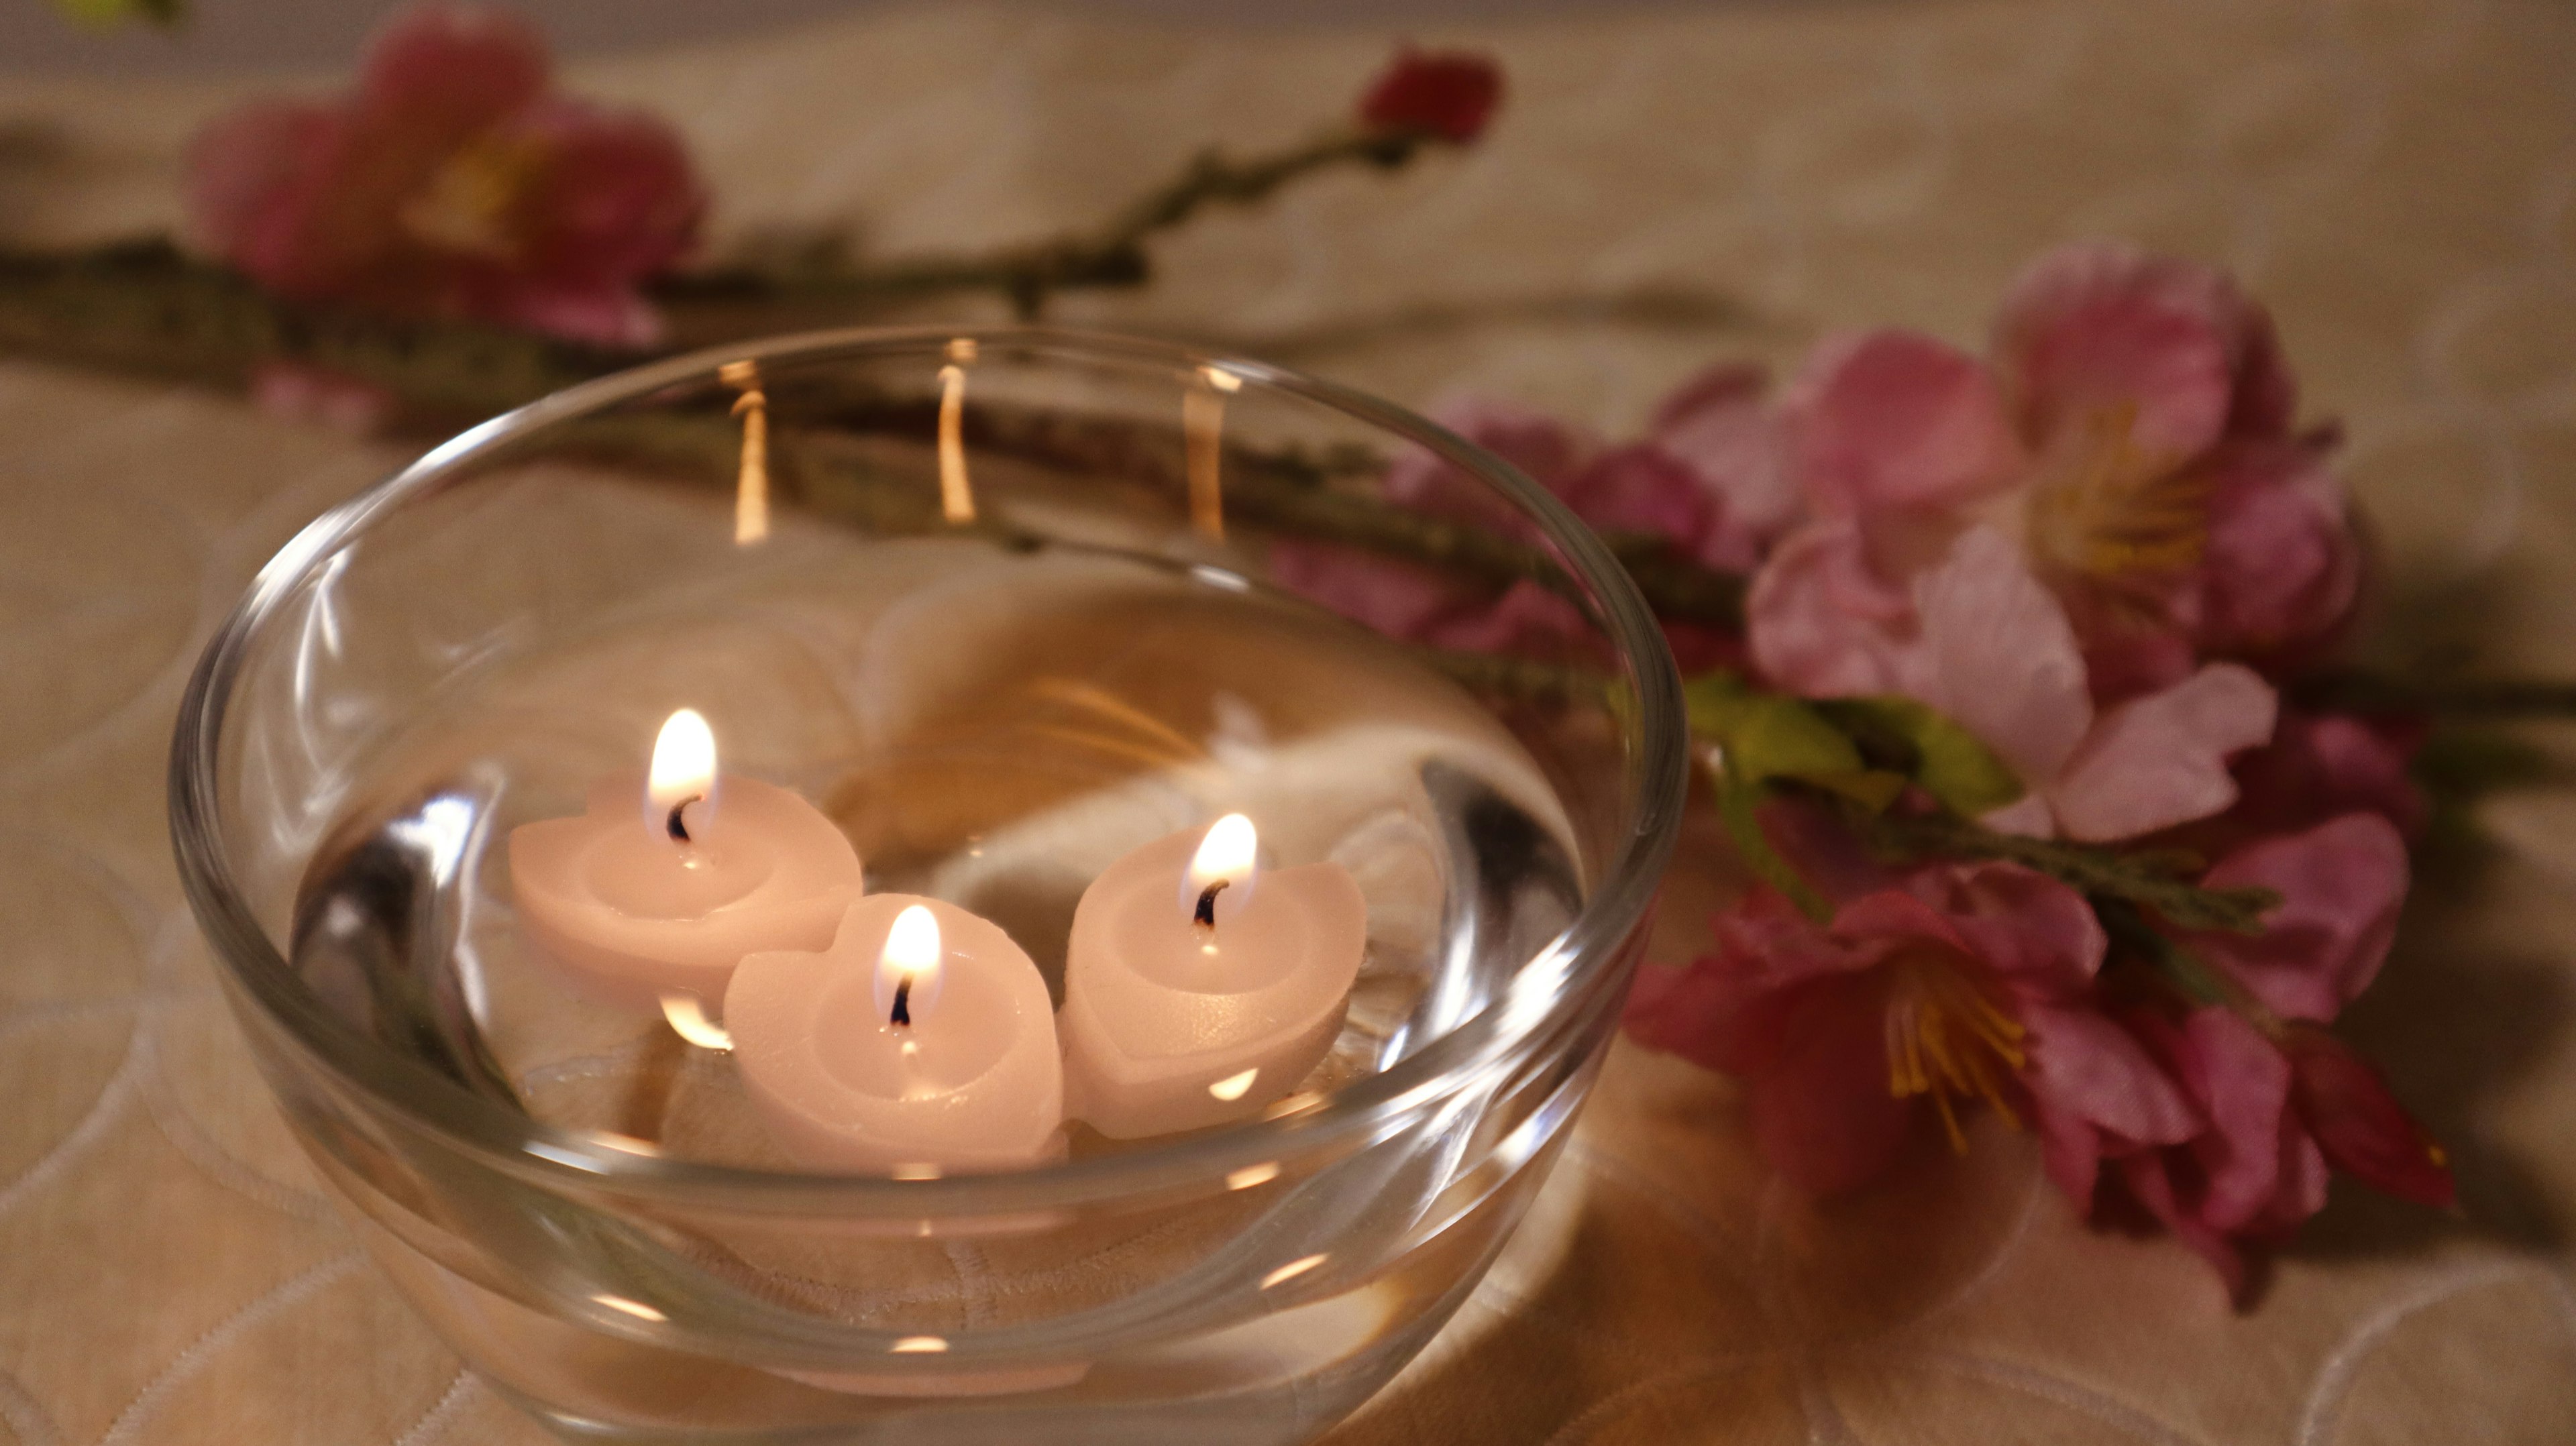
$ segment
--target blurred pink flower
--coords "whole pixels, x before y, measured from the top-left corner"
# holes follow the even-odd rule
[[[2242,986],[2264,1010],[2283,1019],[2327,1023],[2371,984],[2389,951],[2409,883],[2409,862],[2404,840],[2384,817],[2364,812],[2344,815],[2301,833],[2260,840],[2228,855],[2202,877],[2208,888],[2263,887],[2279,892],[2282,902],[2266,915],[2261,935],[2215,932],[2181,936],[2187,948]]]
[[[2276,701],[2270,685],[2238,663],[2206,664],[2158,690],[2104,707],[2097,704],[2074,628],[2057,597],[2033,575],[2022,552],[1995,528],[1979,525],[1954,535],[1939,560],[1915,568],[1901,592],[1865,557],[1866,538],[1849,524],[1827,523],[1792,536],[1758,577],[1749,601],[1755,656],[1776,683],[1811,696],[1901,692],[1940,710],[1983,740],[2026,784],[2028,795],[1985,821],[2009,831],[2104,841],[2155,831],[2220,812],[2238,796],[2226,760],[2272,736]]]
[[[262,363],[251,379],[250,396],[254,406],[273,416],[361,436],[373,434],[398,410],[398,399],[383,387],[330,370],[285,362]]]
[[[637,290],[640,283],[690,250],[706,200],[678,138],[665,124],[640,113],[607,111],[548,92],[549,62],[542,39],[521,20],[491,9],[431,5],[399,14],[373,40],[354,90],[329,102],[260,101],[215,121],[195,139],[187,162],[188,207],[195,241],[269,290],[297,300],[344,303],[394,314],[474,318],[604,345],[641,345],[656,338],[660,322]]]
[[[2105,1161],[2134,1197],[2217,1268],[2240,1296],[2247,1280],[2240,1245],[2281,1240],[2324,1205],[2330,1166],[2405,1199],[2447,1206],[2452,1186],[2444,1157],[2367,1063],[2319,1028],[2368,987],[2385,958],[2409,881],[2405,846],[2393,825],[2375,813],[2351,813],[2299,834],[2267,839],[2235,852],[2203,876],[2207,887],[2265,886],[2283,896],[2261,935],[2181,934],[2178,945],[2218,974],[2234,1000],[2170,1014],[2145,1006],[2120,1011],[2119,1021],[2182,1090],[2207,1126],[2183,1141],[2147,1139],[2110,1126],[2042,1113],[2041,1131],[2052,1176],[2072,1198],[2089,1207],[2097,1170]]]
[[[2240,1301],[2249,1282],[2241,1246],[2278,1243],[2325,1205],[2330,1167],[2295,1111],[2289,1059],[2254,1024],[2230,1009],[2214,1006],[2192,1009],[2178,1021],[2141,1009],[2125,1020],[2207,1117],[2209,1127],[2180,1144],[2127,1148],[2144,1142],[2122,1142],[2112,1162],[2115,1175],[2134,1198],[2190,1248],[2208,1260]],[[2090,1191],[2073,1197],[2089,1206]],[[2052,1141],[2053,1154],[2066,1150]]]
[[[1581,520],[1601,531],[1656,536],[1704,566],[1745,571],[1795,517],[1800,500],[1778,465],[1776,433],[1758,369],[1724,365],[1689,379],[1659,406],[1645,439],[1612,447],[1584,429],[1508,403],[1469,397],[1444,401],[1431,414],[1444,426],[1500,457],[1566,503]],[[1271,545],[1272,579],[1394,637],[1440,646],[1492,651],[1543,651],[1546,642],[1594,635],[1571,604],[1531,582],[1518,583],[1500,596],[1420,567],[1344,546],[1284,539]],[[1381,488],[1386,499],[1410,510],[1522,536],[1518,524],[1474,483],[1427,449],[1411,449],[1391,461]],[[1741,663],[1742,643],[1731,635],[1690,623],[1667,622],[1666,636],[1686,671]]]
[[[2110,246],[2074,246],[2041,258],[2007,294],[1988,363],[1930,338],[1892,330],[1846,336],[1821,346],[1784,400],[1791,469],[1818,519],[1774,553],[1756,587],[1750,625],[1755,658],[1784,685],[1818,693],[1885,685],[1886,659],[1916,625],[1907,584],[1965,528],[1990,525],[2015,542],[2030,571],[2057,599],[2087,661],[2086,686],[2106,703],[2180,682],[2204,654],[2274,664],[2321,644],[2342,626],[2357,593],[2361,555],[2319,441],[2290,434],[2295,395],[2266,314],[2219,273]]]
[[[2349,811],[2364,810],[2382,815],[2409,837],[2421,829],[2429,815],[2429,803],[2410,775],[2410,761],[2426,732],[2424,725],[2331,714],[2313,715],[2284,710],[2269,744],[2240,756],[2232,769],[2241,795],[2237,804],[2211,823],[2214,837],[2202,837],[2197,829],[2187,843],[2213,854],[2257,836],[2298,831]]]
[[[1363,95],[1360,105],[1361,122],[1370,128],[1427,134],[1460,144],[1472,142],[1482,134],[1503,97],[1503,77],[1500,67],[1487,57],[1469,52],[1430,52],[1405,45]]]
[[[1679,970],[1642,970],[1627,1007],[1625,1028],[1640,1042],[1743,1078],[1757,1144],[1782,1176],[1809,1193],[1830,1194],[1861,1185],[1891,1164],[1917,1116],[1937,1113],[1957,1143],[1959,1107],[1981,1101],[2014,1119],[2025,1109],[2142,1139],[2178,1142],[2199,1127],[2198,1118],[2142,1048],[2095,1012],[2090,997],[2106,941],[2089,905],[2065,886],[2010,864],[1930,869],[1842,904],[1829,925],[1816,925],[1765,886],[1718,920],[1719,950]]]

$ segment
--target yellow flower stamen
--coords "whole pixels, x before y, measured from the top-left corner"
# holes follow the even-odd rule
[[[515,258],[522,242],[511,224],[521,198],[545,170],[546,148],[534,138],[487,135],[465,145],[447,159],[397,212],[400,225],[413,239],[433,249],[505,262]]]
[[[1884,1027],[1891,1097],[1930,1096],[1954,1150],[1964,1152],[1967,1143],[1953,1103],[1955,1099],[1980,1099],[2017,1128],[2021,1121],[2006,1097],[2006,1083],[2027,1061],[2024,1027],[1998,1004],[1985,986],[1965,973],[1953,960],[1927,951],[1889,960],[1890,984]]]
[[[2135,405],[2125,404],[2091,416],[2072,445],[2044,463],[2029,492],[2024,521],[2026,544],[2041,574],[2093,597],[2115,615],[2150,616],[2156,609],[2156,584],[2197,566],[2207,541],[2207,517],[2213,482],[2209,472],[2142,450],[2134,440]]]

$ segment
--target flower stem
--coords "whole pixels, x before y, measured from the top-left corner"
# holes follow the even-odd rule
[[[2307,709],[2384,716],[2410,716],[2481,721],[2576,717],[2576,682],[2527,679],[2449,679],[2399,676],[2362,668],[2335,668],[2303,675],[2284,688],[2291,702]]]
[[[2177,929],[2261,933],[2263,914],[2281,901],[2275,891],[2257,887],[2214,889],[2202,887],[2182,875],[2197,871],[2198,859],[2172,851],[2120,849],[2008,834],[1948,815],[1873,815],[1846,809],[1866,841],[1876,848],[1910,858],[1965,858],[2009,861],[2053,877],[2087,895],[2148,907]]]
[[[1146,242],[1158,234],[1179,228],[1213,205],[1254,205],[1303,176],[1355,163],[1393,170],[1439,138],[1418,132],[1341,127],[1281,151],[1235,160],[1212,150],[1199,153],[1174,177],[1136,197],[1095,227],[981,256],[927,257],[815,274],[781,274],[752,267],[716,268],[672,276],[653,287],[653,299],[675,310],[791,301],[803,304],[864,304],[981,290],[1004,295],[1023,319],[1037,316],[1052,293],[1067,289],[1140,286],[1152,278]]]

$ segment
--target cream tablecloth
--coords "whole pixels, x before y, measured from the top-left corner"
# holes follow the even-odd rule
[[[1513,99],[1489,145],[1398,178],[1334,177],[1255,219],[1217,219],[1166,246],[1167,280],[1148,295],[1068,306],[1070,319],[1215,338],[1416,401],[1468,385],[1624,426],[1685,367],[1720,354],[1789,359],[1823,327],[1883,319],[1973,338],[2002,282],[2033,250],[2070,235],[2114,234],[2232,265],[2275,305],[2316,409],[2350,424],[2350,474],[2385,526],[2403,635],[2576,673],[2564,618],[2576,535],[2576,10],[2563,3],[1977,0],[1972,3],[1759,5],[1514,24],[1466,36],[1507,59]],[[1429,1356],[1334,1440],[1345,1443],[2046,1442],[2548,1442],[2576,1437],[2576,1306],[2567,1233],[2576,1207],[2576,812],[2544,795],[2489,807],[2494,853],[2425,885],[2387,978],[2349,1019],[2456,1150],[2464,1209],[2441,1219],[2342,1190],[2248,1314],[2170,1241],[2088,1231],[2040,1180],[2028,1140],[1997,1130],[1911,1188],[1820,1213],[1774,1189],[1747,1151],[1722,1083],[1623,1049],[1533,1227]],[[538,1433],[465,1375],[362,1261],[282,1130],[224,1016],[165,853],[160,765],[174,699],[196,647],[258,562],[302,520],[400,458],[203,395],[0,364],[0,1243],[0,1442],[526,1443]],[[580,68],[582,86],[657,106],[681,124],[720,187],[723,227],[854,221],[883,249],[1014,239],[1092,214],[1209,140],[1268,143],[1335,109],[1386,49],[1380,33],[1182,31],[1012,9],[946,6]],[[91,237],[170,222],[176,152],[189,127],[243,86],[0,81],[0,227],[21,238]],[[1675,883],[1657,951],[1684,958],[1703,929],[1704,880]]]

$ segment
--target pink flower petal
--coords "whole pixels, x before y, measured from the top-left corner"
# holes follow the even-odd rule
[[[1769,388],[1769,371],[1757,362],[1720,362],[1709,366],[1681,381],[1656,404],[1649,417],[1649,431],[1655,438],[1668,442],[1708,418],[1735,416],[1746,404],[1759,402]]]
[[[1555,490],[1581,520],[1598,531],[1640,533],[1668,539],[1686,554],[1696,556],[1704,538],[1715,530],[1721,507],[1692,470],[1653,444],[1633,444],[1609,449],[1565,479]]]
[[[2274,691],[2250,670],[2234,664],[2210,664],[2183,683],[2109,709],[2047,792],[2060,827],[2071,837],[2091,842],[2128,838],[2216,813],[2235,801],[2236,789],[2226,763],[2231,753],[2263,743],[2272,733],[2276,703]]]
[[[2422,827],[2430,806],[2410,775],[2410,757],[2421,742],[2421,730],[2339,715],[2303,715],[2284,710],[2270,745],[2241,757],[2233,768],[2241,800],[2222,820],[2236,836],[2297,832],[2344,813],[2365,809],[2387,818],[2403,833],[2411,835]]]
[[[2289,1062],[2275,1046],[2240,1015],[2226,1008],[2195,1009],[2184,1021],[2184,1033],[2196,1063],[2198,1080],[2212,1129],[2193,1141],[2192,1150],[2206,1172],[2207,1188],[2197,1213],[2213,1228],[2231,1235],[2269,1212],[2284,1181],[2283,1130],[2289,1126]]]
[[[2019,453],[1992,378],[1981,362],[1933,339],[1901,331],[1879,331],[1834,338],[1819,346],[1785,402],[1797,466],[1811,506],[1822,515],[1845,516],[1888,508],[1952,506],[1974,500],[2008,483]]]
[[[2455,1203],[2455,1186],[2446,1158],[2425,1131],[2394,1098],[2377,1068],[2321,1029],[2295,1028],[2284,1043],[2293,1071],[2293,1097],[2302,1120],[2331,1165],[2386,1193],[2436,1208],[2448,1209]]]
[[[1750,572],[1772,543],[1789,530],[1801,514],[1804,498],[1788,460],[1783,424],[1766,399],[1767,375],[1759,366],[1722,363],[1686,381],[1656,407],[1649,427],[1652,443],[1690,469],[1721,503],[1719,528],[1697,549],[1700,560],[1710,566]]]
[[[2007,292],[1993,348],[2018,412],[2022,434],[2035,448],[2074,434],[2097,418],[2127,417],[2130,441],[2150,455],[2181,463],[2215,443],[2227,427],[2235,395],[2234,364],[2242,348],[2247,308],[2226,278],[2198,266],[2117,246],[2077,245],[2051,252],[2030,266]]]
[[[1822,1197],[1843,1193],[1868,1182],[1892,1164],[1903,1142],[1914,1102],[1891,1097],[1887,1082],[1883,1006],[1875,990],[1862,981],[1835,981],[1803,987],[1788,998],[1780,1026],[1780,1046],[1770,1069],[1748,1080],[1751,1125],[1762,1154],[1785,1179],[1807,1195]]]
[[[1623,1016],[1626,1031],[1644,1046],[1677,1054],[1710,1067],[1751,1078],[1773,1068],[1786,1040],[1790,1007],[1802,989],[1819,981],[1846,978],[1868,968],[1869,959],[1832,939],[1772,889],[1757,885],[1735,909],[1716,920],[1719,949],[1679,969],[1641,968]],[[1872,1068],[1883,1087],[1884,1061]]]
[[[1355,547],[1282,538],[1272,544],[1266,557],[1271,581],[1393,639],[1421,641],[1436,625],[1472,603],[1454,582],[1429,569],[1407,565]]]
[[[1453,395],[1433,405],[1429,417],[1469,442],[1494,454],[1553,493],[1599,449],[1598,440],[1589,433],[1534,410],[1498,400],[1470,395]],[[1385,498],[1398,505],[1433,515],[1483,517],[1487,511],[1475,504],[1483,489],[1456,474],[1448,463],[1427,449],[1406,446],[1391,462],[1380,487]]]
[[[2059,603],[2032,575],[2018,548],[1993,528],[1976,527],[1961,535],[1943,564],[1917,578],[1913,592],[1922,627],[1924,676],[1908,680],[1904,690],[1945,713],[1980,738],[2026,780],[2038,786],[2055,777],[2085,737],[2094,717],[2083,662],[2072,627]]]
[[[2252,439],[2281,438],[2289,435],[2297,410],[2298,393],[2269,312],[2239,292],[2235,298],[2241,309],[2237,330],[2236,386],[2226,433],[2232,437]]]
[[[1749,649],[1765,677],[1777,687],[1812,698],[1895,692],[1921,667],[1912,659],[1919,647],[1907,593],[1880,580],[1872,567],[1860,529],[1848,521],[1824,521],[1803,526],[1780,545],[1756,575],[1746,601]]]
[[[545,42],[532,25],[509,12],[491,6],[422,4],[393,16],[372,38],[360,69],[357,91],[369,112],[403,114],[408,124],[435,124],[461,135],[492,123],[536,99],[544,91],[551,66]]]
[[[2203,878],[2207,887],[2261,886],[2279,891],[2283,902],[2266,917],[2264,932],[2258,937],[2214,933],[2193,936],[2192,946],[2201,956],[2236,977],[2271,1010],[2288,1018],[2326,1022],[2370,985],[2386,956],[2408,888],[2409,866],[2404,840],[2385,817],[2353,812],[2300,834],[2264,840],[2229,855]]]
[[[304,193],[328,147],[336,121],[326,108],[302,103],[255,102],[207,124],[191,141],[186,166],[186,202],[190,241],[255,277],[274,268],[276,253],[292,243]]]
[[[2211,460],[2216,473],[2201,575],[2202,598],[2197,636],[2203,649],[2242,656],[2281,655],[2332,636],[2348,618],[2359,594],[2362,549],[2351,528],[2342,487],[2311,449],[2291,443],[2231,444]]]
[[[544,179],[545,205],[529,229],[524,267],[535,274],[572,283],[631,283],[669,268],[692,249],[707,202],[678,136],[659,120],[639,113],[606,111],[573,101],[549,100],[528,108],[504,132],[509,141],[532,146],[549,158]]]
[[[2023,1013],[2030,1063],[2024,1078],[2045,1112],[2086,1126],[2083,1136],[2099,1148],[2118,1147],[2122,1152],[2139,1147],[2177,1144],[2199,1133],[2205,1125],[2203,1114],[2153,1054],[2132,1033],[2091,1008],[2029,1007]],[[2056,1169],[2062,1189],[2072,1180],[2092,1178],[2091,1165],[2069,1171],[2062,1160]],[[2070,1187],[2066,1192],[2080,1203],[2085,1197]],[[2079,1138],[2071,1136],[2053,1148],[2064,1148]]]
[[[1481,652],[1512,652],[1551,656],[1567,652],[1567,646],[1591,643],[1600,635],[1568,600],[1527,579],[1515,583],[1489,607],[1472,607],[1431,622],[1421,633],[1422,641],[1444,648]]]
[[[2023,999],[2066,1001],[2085,997],[2104,958],[2108,943],[2096,914],[2083,897],[2060,882],[2015,864],[1992,862],[1917,874],[1914,889],[1942,910],[1970,953],[1983,960]]]
[[[2248,1264],[2227,1233],[2212,1227],[2182,1201],[2173,1176],[2175,1151],[2155,1151],[2126,1156],[2119,1161],[2120,1178],[2131,1194],[2185,1246],[2203,1258],[2220,1277],[2231,1299],[2243,1302],[2250,1282]]]

